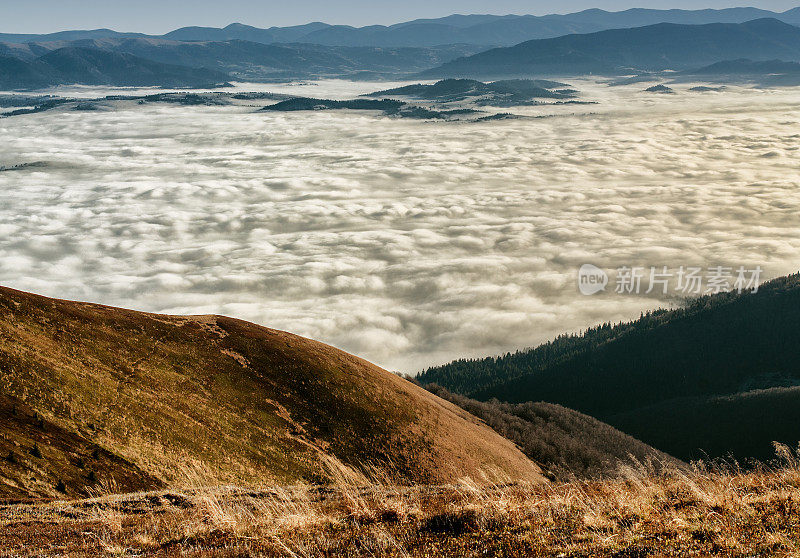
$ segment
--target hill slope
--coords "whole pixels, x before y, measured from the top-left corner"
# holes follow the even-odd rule
[[[31,62],[50,51],[66,48],[74,48],[108,52],[108,56],[130,55],[164,64],[194,68],[209,68],[232,75],[241,80],[300,78],[319,76],[357,76],[366,72],[386,74],[409,74],[430,68],[462,56],[473,54],[480,49],[463,45],[458,45],[430,48],[387,48],[326,46],[306,44],[262,44],[248,40],[203,41],[192,42],[147,38],[108,38],[96,39],[18,44],[0,43],[0,55],[18,58]]]
[[[729,59],[748,58],[758,60],[800,60],[800,28],[772,19],[761,19],[739,24],[680,25],[668,23],[628,29],[617,29],[581,35],[571,35],[550,39],[528,41],[512,47],[494,49],[450,62],[422,73],[423,77],[484,77],[517,76],[536,74],[581,74],[586,73],[607,74],[630,73],[632,69],[653,71],[694,67]]]
[[[50,51],[28,62],[16,57],[0,56],[0,88],[13,89],[39,88],[64,84],[127,86],[200,87],[206,87],[224,83],[229,79],[228,75],[218,71],[167,64],[142,58],[126,53],[118,53],[94,48],[74,47],[65,47]]]
[[[398,482],[450,482],[462,476],[499,473],[514,478],[540,479],[539,471],[515,446],[460,409],[413,384],[356,357],[314,341],[229,318],[161,316],[89,304],[55,300],[0,287],[0,381],[4,396],[1,412],[22,417],[0,429],[3,451],[13,451],[19,459],[0,459],[0,496],[55,495],[59,480],[66,495],[82,494],[96,483],[115,481],[122,490],[154,487],[181,479],[181,468],[196,463],[214,473],[213,483],[288,483],[300,480],[325,482],[335,470],[380,469]]]
[[[509,402],[544,401],[560,404],[593,416],[683,460],[705,455],[722,456],[730,452],[738,458],[768,459],[773,456],[772,440],[795,446],[800,438],[796,409],[800,408],[800,389],[774,390],[769,388],[792,388],[800,384],[800,275],[793,275],[763,284],[757,294],[725,294],[703,297],[678,310],[653,312],[634,322],[612,326],[606,323],[579,336],[566,336],[539,347],[498,358],[456,362],[424,372],[418,379],[424,383],[437,383],[449,389],[484,401],[493,397]]]

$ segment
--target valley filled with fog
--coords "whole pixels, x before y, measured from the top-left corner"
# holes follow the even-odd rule
[[[634,318],[643,310],[680,302],[642,295],[601,294],[583,297],[575,286],[577,269],[588,262],[609,270],[621,266],[763,266],[766,279],[795,271],[800,253],[800,194],[796,175],[799,114],[795,89],[759,89],[731,86],[720,92],[690,92],[691,84],[675,85],[672,95],[643,92],[650,83],[620,86],[563,78],[592,103],[514,107],[510,112],[526,118],[481,122],[457,122],[399,119],[362,111],[257,112],[245,106],[186,106],[130,103],[93,110],[57,110],[0,119],[0,284],[47,295],[166,313],[226,314],[327,342],[388,368],[408,372],[451,359],[511,351],[604,321]],[[236,89],[342,99],[401,84],[333,80],[299,85],[236,84]],[[89,98],[120,91],[84,87],[56,89],[55,94]]]

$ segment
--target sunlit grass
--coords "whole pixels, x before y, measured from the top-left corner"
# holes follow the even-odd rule
[[[690,470],[667,469],[657,474],[646,468],[625,467],[614,479],[544,484],[499,483],[465,478],[452,485],[396,487],[359,474],[340,474],[334,487],[302,485],[253,489],[203,486],[202,477],[189,471],[182,490],[124,495],[105,495],[89,500],[3,507],[3,548],[22,552],[14,544],[34,531],[39,534],[23,550],[48,555],[48,549],[59,548],[57,555],[116,555],[141,556],[165,554],[200,556],[382,556],[497,555],[630,556],[664,555],[795,556],[800,550],[800,463],[794,451],[778,447],[783,464],[744,472],[736,466],[711,468],[697,463]]]

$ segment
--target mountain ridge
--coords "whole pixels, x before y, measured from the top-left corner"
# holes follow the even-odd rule
[[[267,79],[292,79],[323,76],[336,77],[382,74],[411,74],[467,54],[478,52],[474,47],[456,45],[437,48],[400,47],[396,48],[360,47],[342,47],[287,43],[269,45],[243,40],[189,42],[137,37],[139,38],[124,38],[91,39],[63,42],[16,44],[0,43],[0,55],[33,62],[52,51],[64,48],[77,48],[98,50],[117,55],[131,55],[155,62],[191,68],[205,68],[231,75],[228,79],[237,79],[241,81],[257,81]]]
[[[800,28],[771,18],[753,20],[739,24],[721,23],[694,25],[663,23],[641,27],[607,30],[594,33],[566,35],[557,38],[531,40],[509,47],[496,48],[452,61],[418,74],[424,78],[465,77],[490,78],[528,76],[532,74],[559,75],[580,74],[627,75],[641,71],[681,70],[736,58],[800,60]]]
[[[417,19],[390,25],[373,25],[357,27],[316,22],[284,27],[259,28],[241,23],[233,23],[221,28],[196,26],[179,28],[162,35],[147,35],[140,33],[121,33],[108,29],[64,31],[50,34],[22,34],[0,33],[0,42],[36,42],[90,38],[154,37],[185,40],[225,40],[240,39],[266,43],[285,42],[299,42],[337,46],[437,46],[446,44],[465,43],[488,46],[510,46],[527,40],[549,38],[575,33],[589,33],[607,29],[644,26],[664,22],[690,24],[702,24],[719,22],[738,23],[765,17],[773,17],[794,25],[800,25],[800,7],[781,12],[750,8],[739,8],[688,10],[664,10],[634,8],[613,13],[596,8],[568,14],[526,15],[454,14],[440,18]]]

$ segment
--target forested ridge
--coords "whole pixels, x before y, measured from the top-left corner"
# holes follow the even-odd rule
[[[738,458],[769,458],[773,439],[795,445],[800,437],[793,426],[774,427],[773,422],[784,422],[793,414],[795,391],[777,393],[769,389],[800,385],[800,275],[795,274],[765,283],[756,293],[723,293],[690,300],[681,309],[653,311],[630,323],[598,325],[579,335],[566,335],[535,348],[501,356],[475,360],[462,360],[424,371],[417,379],[423,384],[434,383],[479,400],[495,398],[512,403],[547,400],[588,414],[680,458],[731,454]],[[707,439],[679,432],[687,429],[708,434]],[[672,422],[664,418],[666,410],[673,410],[674,418]],[[742,399],[719,399],[736,396]]]

